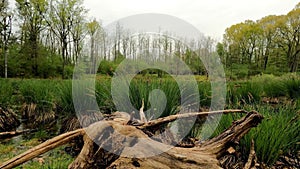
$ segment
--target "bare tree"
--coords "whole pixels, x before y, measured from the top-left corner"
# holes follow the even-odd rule
[[[0,12],[1,10],[0,17],[0,33],[1,37],[0,41],[2,42],[2,45],[4,57],[4,62],[5,71],[4,69],[5,78],[9,77],[8,76],[8,56],[7,51],[8,53],[8,48],[10,37],[12,33],[12,15],[10,11],[9,10],[8,4],[8,0],[2,0],[0,3]]]
[[[95,48],[95,37],[96,33],[101,27],[99,22],[94,19],[94,20],[88,23],[87,22],[87,27],[88,33],[91,39],[90,56],[91,65],[90,69],[90,73],[94,74],[95,72],[96,74],[96,65]]]

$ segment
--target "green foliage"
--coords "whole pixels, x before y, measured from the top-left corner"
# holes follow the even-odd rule
[[[253,82],[248,81],[246,82],[232,82],[228,84],[228,91],[227,98],[229,105],[237,105],[250,104],[254,103],[259,102],[261,98],[261,94],[263,90],[261,85]]]
[[[298,75],[294,73],[295,74],[288,74],[284,76],[283,75],[284,79],[287,93],[291,99],[299,99],[300,97],[300,79],[299,75]]]
[[[10,80],[4,79],[0,79],[0,107],[6,107],[10,105],[11,105],[12,101],[12,96],[14,91],[13,89],[12,82]]]
[[[229,69],[226,70],[226,74],[228,75],[231,80],[244,79],[248,77],[248,65],[244,64],[232,64]]]
[[[37,80],[37,79],[33,81],[29,80],[23,80],[19,85],[20,94],[23,96],[23,101],[28,104],[33,103],[37,104],[38,105],[43,106],[43,105],[47,107],[47,106],[51,105],[50,107],[52,107],[53,102],[54,104],[54,94],[56,83],[55,81],[47,80]]]
[[[212,94],[211,91],[211,86],[210,82],[198,82],[199,95],[200,99],[200,106],[203,107],[210,107],[211,103]]]
[[[113,101],[111,94],[111,81],[109,80],[98,80],[95,87],[96,89],[96,98],[99,108],[102,113],[110,114],[110,113],[115,111],[116,109],[114,104]]]
[[[297,111],[293,105],[286,106],[282,106],[274,108],[272,107],[257,107],[256,110],[262,114],[263,114],[265,118],[263,122],[256,128],[250,131],[250,132],[241,142],[241,147],[245,149],[246,147],[245,155],[249,150],[250,140],[254,139],[255,143],[255,147],[256,153],[260,161],[264,162],[268,165],[272,165],[276,162],[280,155],[288,153],[288,151],[296,147],[296,143],[300,141],[300,135],[299,126],[300,128],[299,114],[297,114]]]
[[[263,87],[263,94],[261,94],[261,96],[272,97],[282,97],[280,96],[288,97],[291,99],[295,99],[299,98],[300,84],[300,79],[298,75],[296,74],[286,74],[280,77],[277,77],[273,75],[269,75],[263,74],[265,75],[253,77],[252,80],[256,85],[257,86]]]
[[[263,123],[256,128],[252,129],[248,135],[240,142],[239,149],[245,157],[242,158],[247,159],[251,139],[255,139],[255,149],[259,160],[269,165],[273,164],[281,154],[285,154],[288,150],[300,149],[296,144],[300,140],[299,135],[299,112],[300,106],[299,92],[300,80],[298,74],[287,74],[281,77],[265,74],[254,77],[247,81],[237,81],[228,83],[227,108],[236,108],[250,110],[256,110],[265,116]],[[195,93],[195,88],[188,83],[184,83],[184,90],[180,92],[176,81],[170,76],[165,75],[165,78],[159,78],[155,75],[148,74],[144,76],[138,75],[130,82],[129,93],[130,104],[137,110],[141,108],[143,98],[145,103],[144,111],[149,111],[146,115],[147,119],[151,119],[178,113],[181,108],[188,111],[189,107],[181,107],[182,103],[192,104],[194,100],[189,100]],[[72,80],[41,80],[37,79],[31,80],[5,79],[0,79],[0,93],[2,97],[0,99],[0,106],[13,104],[34,103],[38,105],[41,114],[47,110],[51,110],[54,103],[57,103],[59,110],[59,116],[63,117],[68,116],[74,116],[75,112],[72,93]],[[101,112],[108,114],[116,110],[111,94],[111,78],[107,76],[99,76],[96,81],[96,99]],[[202,78],[198,83],[200,106],[206,108],[210,106],[211,98],[211,84]],[[244,115],[236,114],[223,116],[214,134],[214,136],[222,132],[235,120],[239,119]],[[262,97],[283,97],[293,99],[284,105],[271,106],[260,102]],[[197,125],[195,125],[187,137],[197,137],[202,139],[203,133],[201,133],[203,119],[197,119]],[[125,111],[130,113],[134,110],[129,107],[122,97],[122,93],[118,93],[121,95],[120,100],[114,100],[121,103],[121,111]],[[34,137],[48,137],[48,134],[41,130]],[[57,164],[57,168],[67,165],[71,159],[67,158],[66,162]],[[159,93],[153,96],[150,94],[156,89],[162,90],[164,94]],[[53,168],[56,164],[47,161],[44,165]],[[39,163],[31,162],[25,165],[39,167]],[[154,106],[166,101],[166,108]],[[186,100],[181,100],[180,95],[185,96]],[[89,104],[88,100],[82,104]],[[138,111],[134,114],[138,117]],[[7,145],[7,149],[12,148]],[[211,131],[208,126],[207,130]],[[178,126],[183,128],[186,126]],[[14,97],[9,96],[14,95]]]
[[[248,76],[258,74],[261,72],[279,75],[289,72],[297,72],[299,65],[298,49],[295,47],[300,45],[299,38],[300,37],[298,33],[293,33],[299,31],[299,26],[300,21],[299,16],[300,12],[300,8],[295,8],[286,15],[282,15],[278,16],[272,15],[264,17],[260,20],[254,21],[247,20],[243,22],[233,25],[226,29],[224,36],[223,43],[217,44],[217,51],[223,62],[226,66],[227,71],[235,69],[235,64],[240,65],[247,65]],[[237,73],[233,72],[231,73],[235,74]]]
[[[297,147],[297,144],[300,140],[300,133],[299,128],[300,126],[299,115],[295,106],[293,105],[274,107],[269,106],[253,105],[248,105],[242,108],[246,110],[256,110],[264,116],[264,119],[261,124],[257,127],[252,129],[241,141],[239,147],[239,151],[242,153],[244,160],[248,160],[249,149],[250,151],[251,140],[254,139],[255,143],[255,149],[258,159],[262,162],[270,166],[278,160],[279,156],[288,153],[288,151],[293,149]],[[213,136],[218,135],[231,125],[232,122],[242,117],[242,115],[236,114],[231,115],[223,115],[218,127]]]
[[[75,110],[73,102],[72,91],[72,82],[68,80],[66,80],[57,87],[58,95],[57,94],[58,104],[59,108],[63,115],[73,115],[75,114]]]
[[[109,62],[111,61],[102,60],[104,61],[101,61],[98,71],[98,73],[106,75],[113,76],[113,74],[117,66],[116,66],[114,62]]]

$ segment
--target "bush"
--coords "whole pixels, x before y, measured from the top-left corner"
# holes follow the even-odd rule
[[[117,66],[112,62],[105,60],[101,61],[101,62],[97,72],[101,74],[112,76],[113,76],[114,73]]]

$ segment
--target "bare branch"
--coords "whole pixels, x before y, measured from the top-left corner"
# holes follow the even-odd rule
[[[248,113],[247,111],[243,110],[220,110],[220,111],[202,112],[196,112],[180,114],[172,115],[165,117],[164,117],[150,121],[141,126],[138,127],[142,129],[144,128],[147,128],[156,126],[172,122],[178,119],[188,118],[200,116],[214,115],[221,114],[238,113]]]

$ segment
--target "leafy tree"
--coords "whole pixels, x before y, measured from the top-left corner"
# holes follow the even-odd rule
[[[281,23],[279,27],[278,28],[280,32],[280,40],[276,42],[278,43],[278,44],[282,49],[286,55],[288,62],[289,71],[291,72],[295,72],[297,71],[300,59],[300,12],[300,8],[295,7],[297,8],[294,9],[285,16],[281,17],[280,23]]]
[[[84,15],[88,12],[84,9],[82,0],[50,0],[50,7],[51,5],[48,21],[47,19],[48,26],[51,31],[59,41],[60,47],[59,53],[61,54],[62,58],[62,77],[65,78],[65,67],[72,63],[72,52],[70,52],[71,46],[71,33],[73,29],[73,38],[75,38],[76,50],[76,54],[75,58],[78,58],[79,53],[80,49],[80,43],[81,39],[80,35],[82,32],[82,28],[75,27],[80,25],[79,21],[83,21]]]
[[[44,16],[47,12],[48,5],[46,0],[29,0],[31,1],[23,0],[16,0],[16,3],[19,19],[22,20],[21,27],[22,35],[21,33],[22,39],[22,53],[25,58],[29,57],[27,63],[28,67],[31,71],[34,76],[38,76],[38,69],[39,65],[38,62],[40,55],[39,57],[40,43],[40,38],[41,32],[45,29]]]

